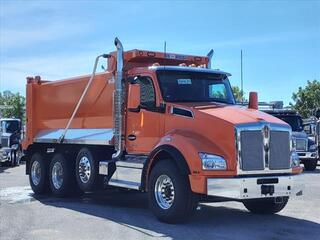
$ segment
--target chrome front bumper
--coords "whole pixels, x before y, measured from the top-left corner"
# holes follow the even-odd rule
[[[289,197],[302,195],[303,187],[299,180],[300,176],[296,175],[291,175],[289,176],[252,177],[230,178],[211,178],[207,179],[207,195],[212,196],[235,199],[239,200],[259,198],[276,197],[283,197],[287,196]],[[273,194],[262,194],[262,188],[273,188]]]
[[[297,153],[299,157],[299,159],[316,159],[318,158],[318,154],[315,150],[315,152],[297,152]]]

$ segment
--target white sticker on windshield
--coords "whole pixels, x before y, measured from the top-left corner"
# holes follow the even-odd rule
[[[192,84],[191,79],[177,79],[178,84],[181,85],[188,85]]]

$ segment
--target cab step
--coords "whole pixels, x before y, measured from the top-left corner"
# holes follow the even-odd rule
[[[99,164],[99,174],[110,176],[109,177],[108,185],[126,188],[139,190],[141,187],[142,173],[144,165],[147,159],[147,155],[124,155],[123,160],[115,161],[101,161]]]

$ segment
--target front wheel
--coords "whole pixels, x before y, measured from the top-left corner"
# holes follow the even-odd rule
[[[289,197],[285,197],[278,199],[274,198],[260,199],[253,199],[247,200],[243,202],[244,205],[250,212],[258,214],[274,214],[281,211],[286,205],[287,205]],[[282,200],[280,201],[275,201],[277,200]]]
[[[150,208],[157,218],[161,221],[169,223],[178,223],[187,220],[188,217],[190,217],[196,208],[198,202],[195,194],[191,191],[189,181],[187,175],[182,175],[179,171],[177,167],[172,161],[168,160],[163,160],[156,164],[152,170],[150,175],[148,188],[149,202]]]

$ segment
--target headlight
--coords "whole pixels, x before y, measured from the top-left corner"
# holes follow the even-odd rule
[[[226,170],[227,168],[226,162],[225,159],[220,156],[206,153],[199,153],[199,156],[202,162],[202,169],[205,170]]]
[[[309,149],[311,151],[315,151],[317,149],[317,145],[315,144],[314,144],[310,146]]]
[[[299,156],[294,150],[291,154],[291,163],[292,167],[296,167],[301,165],[300,164]]]

